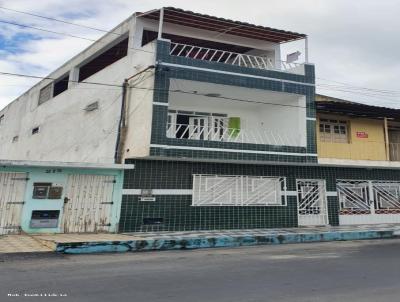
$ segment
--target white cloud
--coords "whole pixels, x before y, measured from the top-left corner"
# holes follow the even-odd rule
[[[198,12],[288,30],[306,33],[310,36],[310,60],[316,64],[317,77],[348,83],[360,86],[381,89],[398,90],[396,81],[400,74],[397,52],[399,44],[400,19],[397,15],[400,8],[400,2],[395,0],[387,0],[383,3],[371,0],[356,1],[340,0],[331,1],[309,0],[251,0],[247,1],[215,0],[192,1],[186,0],[157,1],[105,0],[42,0],[33,2],[29,0],[2,0],[0,6],[7,7],[57,18],[65,18],[70,21],[108,30],[112,28],[136,11],[144,11],[165,6],[173,6]],[[39,75],[46,75],[90,44],[86,41],[38,31],[0,24],[0,41],[11,41],[19,32],[42,38],[38,40],[29,39],[19,44],[19,51],[12,53],[6,53],[0,50],[0,71],[18,72]],[[0,19],[12,21],[95,39],[102,34],[88,29],[0,10]],[[0,108],[5,105],[27,89],[35,80],[0,76]],[[368,103],[399,107],[395,97],[391,96],[382,97],[363,91],[356,93],[342,92],[335,90],[318,90],[322,93]],[[317,80],[321,83],[339,85],[332,82]]]

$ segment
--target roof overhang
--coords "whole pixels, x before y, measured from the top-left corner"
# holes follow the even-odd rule
[[[232,35],[259,40],[267,41],[277,43],[284,43],[302,39],[308,37],[304,34],[276,29],[268,27],[254,25],[248,23],[230,20],[184,10],[171,7],[164,7],[163,21],[169,23],[206,30]],[[161,9],[157,9],[143,13],[137,13],[136,16],[159,21]]]
[[[320,96],[326,99],[316,101],[317,112],[321,113],[325,113],[345,115],[357,117],[369,118],[380,119],[387,118],[396,120],[400,120],[400,109],[396,109],[363,104],[354,102],[325,96]]]
[[[58,168],[68,168],[91,169],[104,169],[117,170],[134,169],[134,165],[132,164],[95,163],[89,163],[67,162],[61,162],[39,161],[17,160],[0,160],[0,167],[35,167]]]

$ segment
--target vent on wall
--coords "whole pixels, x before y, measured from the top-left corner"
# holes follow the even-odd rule
[[[99,104],[97,100],[96,102],[91,103],[87,105],[84,109],[85,111],[90,112],[98,109],[99,108]]]
[[[51,83],[41,89],[39,93],[39,97],[38,104],[40,105],[44,103],[49,100],[52,96],[52,90],[53,84]]]
[[[32,135],[34,135],[38,133],[39,133],[40,128],[38,127],[36,127],[32,129]]]

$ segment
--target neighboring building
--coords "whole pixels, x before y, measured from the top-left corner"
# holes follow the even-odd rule
[[[134,167],[111,164],[85,164],[46,162],[16,161],[8,161],[0,160],[0,235],[18,233],[22,231],[28,233],[53,233],[92,232],[117,232],[120,213],[123,178],[123,169]]]
[[[334,163],[364,165],[364,166],[373,165],[400,167],[400,110],[362,104],[321,95],[317,95],[316,100],[318,123],[317,140],[319,163]]]
[[[348,120],[328,118],[338,113],[330,111],[322,112],[318,122],[323,124],[323,135],[317,131],[314,66],[307,62],[307,35],[199,14],[174,8],[164,8],[136,14],[50,75],[55,81],[44,80],[0,112],[0,158],[17,159],[135,164],[135,169],[125,171],[119,230],[124,232],[156,230],[192,230],[285,227],[295,227],[299,225],[332,225],[356,223],[400,222],[400,174],[396,166],[373,163],[369,166],[346,162],[346,158],[378,161],[381,151],[388,156],[385,146],[360,159],[355,148],[348,151],[335,144],[350,142]],[[305,64],[281,61],[281,43],[305,39]],[[357,136],[366,136],[378,144],[380,136],[369,128],[356,126],[359,119],[350,122]],[[325,158],[325,163],[318,162],[318,154]],[[373,123],[383,123],[371,116]],[[325,143],[316,145],[321,138]]]

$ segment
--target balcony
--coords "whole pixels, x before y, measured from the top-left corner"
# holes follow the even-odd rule
[[[239,53],[226,50],[216,49],[193,45],[171,42],[170,55],[175,56],[182,57],[211,62],[227,64],[242,67],[266,70],[271,70],[291,73],[303,75],[305,74],[304,64],[302,63],[279,61],[275,60],[274,56],[269,53],[255,55],[248,53]],[[254,49],[250,52],[259,53],[263,51]]]
[[[172,139],[206,141],[223,143],[268,145],[302,147],[306,147],[306,133],[305,98],[298,95],[271,91],[209,83],[176,79],[171,79],[168,108],[168,119],[164,129],[167,137]],[[221,144],[221,148],[227,145]]]
[[[193,140],[213,141],[235,143],[245,143],[271,145],[290,146],[299,146],[301,143],[300,137],[286,133],[268,130],[256,129],[250,129],[246,130],[238,128],[231,128],[224,126],[230,122],[226,119],[204,116],[194,116],[192,117],[187,117],[191,120],[191,124],[186,124],[168,123],[166,131],[168,138],[186,139]]]

